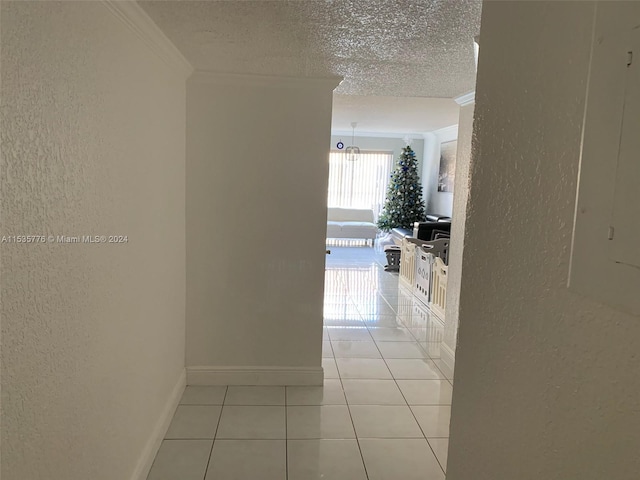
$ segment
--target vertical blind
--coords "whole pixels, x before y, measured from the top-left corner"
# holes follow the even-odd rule
[[[376,221],[383,207],[388,183],[393,164],[393,154],[389,152],[380,152],[364,151],[359,155],[359,159],[355,161],[348,161],[346,153],[333,150],[330,154],[330,162],[328,200],[328,207],[367,208],[373,209]]]

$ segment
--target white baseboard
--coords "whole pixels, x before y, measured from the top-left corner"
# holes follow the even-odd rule
[[[455,351],[450,348],[446,343],[442,342],[440,345],[440,356],[441,360],[449,371],[444,374],[454,372],[455,358]],[[448,378],[452,375],[447,375]]]
[[[161,415],[156,424],[148,441],[143,450],[142,454],[130,480],[146,480],[156,455],[164,438],[186,386],[186,372],[183,370],[169,398],[166,403]]]
[[[285,367],[273,366],[267,367],[249,366],[245,367],[207,366],[192,366],[187,368],[187,385],[249,385],[290,386],[323,385],[324,376],[322,367]]]

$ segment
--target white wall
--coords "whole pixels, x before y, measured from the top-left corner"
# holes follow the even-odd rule
[[[402,153],[402,149],[407,146],[405,141],[402,138],[390,137],[355,136],[355,144],[363,150],[368,150],[387,151],[392,152],[395,164]],[[424,156],[424,140],[420,138],[411,138],[411,147],[414,151],[418,160],[418,174],[422,174],[422,167]],[[349,135],[332,135],[331,139],[330,150],[337,150],[336,144],[341,140],[346,146],[351,145],[352,137],[349,133]],[[423,198],[426,198],[425,192],[423,192]]]
[[[581,135],[595,2],[484,2],[476,99],[472,165],[460,303],[460,315],[447,480],[543,479],[548,480],[636,479],[640,469],[639,353],[640,320],[566,289],[580,152]],[[640,24],[638,3],[602,2],[598,4],[599,15],[618,9],[618,26]],[[640,285],[627,285],[637,293]]]
[[[2,282],[2,477],[6,480],[123,480],[145,477],[163,421],[184,381],[185,270],[185,75],[170,67],[101,2],[2,2],[2,222],[1,235],[128,235],[128,244],[3,244],[1,256]]]
[[[440,157],[440,147],[442,143],[457,139],[458,133],[458,124],[453,126],[424,134],[424,157],[422,175],[423,189],[426,193],[425,198],[427,205],[427,212],[441,215],[452,216],[453,210],[453,193],[443,192],[437,192]]]
[[[197,74],[188,82],[187,187],[187,362],[189,383],[269,383],[273,384],[322,383],[321,341],[325,248],[328,161],[332,92],[338,82],[334,79],[304,79],[234,75]]]

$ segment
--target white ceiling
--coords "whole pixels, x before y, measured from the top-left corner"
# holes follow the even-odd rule
[[[304,76],[340,75],[345,78],[336,91],[334,106],[334,130],[351,129],[350,123],[356,120],[365,132],[424,132],[457,123],[457,106],[453,101],[442,102],[472,90],[476,81],[472,38],[479,33],[481,0],[329,0],[229,1],[154,0],[138,2],[197,69],[219,72]]]
[[[333,109],[332,130],[342,132],[352,132],[351,122],[357,122],[356,135],[391,133],[401,137],[405,134],[417,134],[434,131],[457,123],[459,108],[457,103],[451,99],[439,98],[364,96],[342,95],[335,94],[333,102]]]

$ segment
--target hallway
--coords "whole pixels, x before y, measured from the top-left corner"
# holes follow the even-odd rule
[[[324,387],[261,387],[257,386],[187,387],[147,480],[212,480],[216,479],[308,480],[312,479],[339,480],[443,480],[446,466],[452,382],[439,359],[439,343],[442,337],[442,324],[407,292],[398,288],[398,274],[384,272],[385,257],[378,249],[364,248],[332,247],[326,264],[323,348]]]

